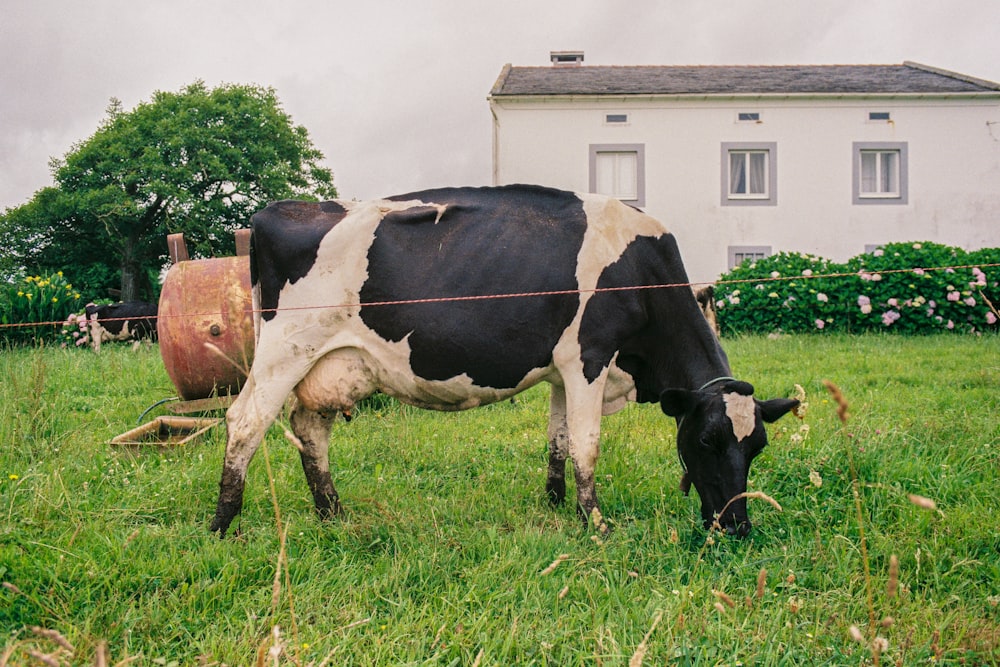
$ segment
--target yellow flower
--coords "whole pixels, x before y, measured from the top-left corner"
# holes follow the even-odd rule
[[[63,276],[63,272],[61,271],[57,271],[57,276],[61,277]]]
[[[33,294],[31,293],[25,293],[24,297],[25,296],[29,301],[32,298]]]
[[[80,294],[78,292],[74,292],[73,296],[75,300],[80,298]]]
[[[52,297],[51,301],[53,302],[51,303],[58,303],[59,300],[58,297]]]
[[[18,291],[17,296],[20,297],[24,296],[26,294],[22,291]]]
[[[9,480],[13,481],[18,479],[20,477],[16,474],[12,473],[8,475]]]

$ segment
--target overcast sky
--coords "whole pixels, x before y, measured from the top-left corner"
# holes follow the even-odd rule
[[[323,152],[341,197],[363,199],[445,185],[483,185],[491,182],[491,119],[486,97],[504,64],[548,66],[550,50],[584,50],[589,65],[808,64],[894,64],[910,60],[1000,82],[1000,3],[995,0],[707,0],[397,0],[270,0],[0,0],[0,210],[27,202],[37,190],[52,183],[48,162],[94,134],[113,96],[130,109],[157,90],[176,91],[199,78],[212,87],[220,83],[250,83],[273,87],[295,123],[306,127],[315,146]]]

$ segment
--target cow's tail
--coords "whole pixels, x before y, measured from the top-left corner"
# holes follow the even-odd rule
[[[259,342],[262,318],[262,305],[259,272],[257,264],[257,254],[255,250],[255,240],[256,234],[251,230],[249,246],[249,254],[251,295],[252,317],[255,341],[255,350]]]

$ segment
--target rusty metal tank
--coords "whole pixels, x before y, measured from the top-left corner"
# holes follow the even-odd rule
[[[241,388],[253,359],[255,339],[253,325],[249,267],[249,230],[238,230],[237,235],[237,256],[190,260],[181,234],[168,235],[168,245],[173,263],[165,278],[159,302],[158,321],[159,346],[166,370],[181,399],[187,401],[237,394]]]

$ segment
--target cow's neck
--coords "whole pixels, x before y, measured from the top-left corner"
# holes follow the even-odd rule
[[[644,329],[627,347],[619,358],[619,365],[635,378],[639,402],[656,402],[664,389],[683,388],[695,390],[716,379],[732,375],[728,359],[716,335],[705,319],[693,296],[679,287],[651,291],[646,311],[653,314]]]

